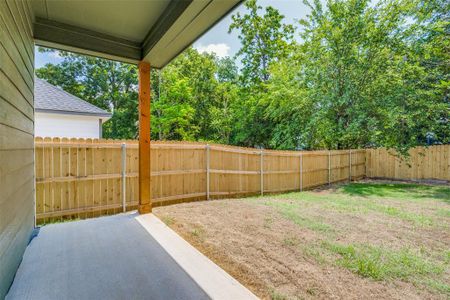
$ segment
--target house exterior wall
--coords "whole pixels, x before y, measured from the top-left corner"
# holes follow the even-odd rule
[[[0,0],[0,7],[0,299],[3,299],[13,279],[31,235],[34,227],[35,178],[34,171],[34,99],[33,94],[34,86],[34,46],[32,30],[31,4],[27,1],[13,0]]]
[[[49,113],[35,112],[35,135],[41,137],[56,137],[79,138],[100,138],[100,130],[99,121],[100,117],[96,116],[86,116],[66,114]]]

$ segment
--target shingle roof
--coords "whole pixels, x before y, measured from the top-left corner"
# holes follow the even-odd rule
[[[73,95],[68,93],[61,89],[39,78],[35,78],[34,92],[35,98],[35,109],[39,112],[56,112],[69,114],[86,115],[91,115],[107,117],[111,117],[111,114],[106,111],[95,106]]]

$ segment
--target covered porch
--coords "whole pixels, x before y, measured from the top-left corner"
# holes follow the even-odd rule
[[[6,299],[252,299],[256,297],[233,278],[185,241],[152,214],[140,215],[136,213],[127,213],[118,215],[44,226],[26,249],[23,259]]]
[[[150,162],[150,68],[162,68],[212,26],[239,4],[240,0],[215,0],[107,1],[8,0],[0,2],[0,241],[0,298],[17,299],[204,299],[250,299],[254,295],[187,243],[151,214]],[[139,188],[138,213],[120,215],[67,223],[54,224],[42,227],[34,239],[36,210],[35,204],[34,89],[34,45],[43,46],[135,64],[139,66]]]

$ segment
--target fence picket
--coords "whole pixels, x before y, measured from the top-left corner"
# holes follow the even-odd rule
[[[432,179],[450,180],[449,167],[449,153],[450,145],[411,149],[410,170],[406,162],[399,160],[385,149],[318,151],[283,151],[261,150],[221,145],[208,145],[204,143],[184,142],[164,142],[154,141],[152,145],[152,197],[154,206],[189,201],[260,194],[271,192],[296,191],[325,184],[357,179],[365,176],[372,177],[387,177],[399,179]],[[137,141],[114,141],[93,139],[53,139],[36,137],[35,141],[36,187],[36,210],[38,223],[61,218],[92,217],[135,209],[138,201],[138,156]],[[434,170],[423,170],[430,167]]]

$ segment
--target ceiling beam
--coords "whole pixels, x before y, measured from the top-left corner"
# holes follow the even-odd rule
[[[144,58],[148,53],[172,26],[186,9],[194,0],[172,0],[162,14],[155,23],[155,24],[150,30],[144,40],[142,44],[142,57]]]
[[[141,54],[142,52],[139,43],[134,42],[78,27],[58,22],[37,18],[34,23],[34,37],[37,45],[55,48],[85,54],[97,56],[130,63],[137,63],[142,59]]]

